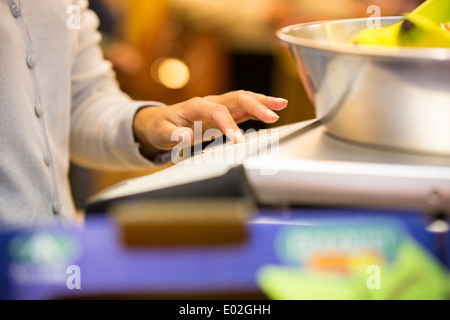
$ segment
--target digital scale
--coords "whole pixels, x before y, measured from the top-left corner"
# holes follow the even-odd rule
[[[359,144],[335,137],[326,132],[325,127],[320,119],[306,121],[245,134],[246,143],[234,144],[230,141],[219,145],[211,144],[188,158],[176,160],[174,165],[161,171],[143,177],[126,180],[105,190],[89,199],[87,209],[88,214],[106,212],[111,205],[118,201],[155,198],[206,197],[251,197],[259,206],[316,206],[419,210],[434,214],[450,214],[450,158],[445,156],[400,152],[396,150]]]

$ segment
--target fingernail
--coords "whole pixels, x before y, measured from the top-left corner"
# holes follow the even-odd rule
[[[269,109],[266,109],[267,114],[271,116],[272,117],[279,118],[279,117],[276,113]]]
[[[235,133],[235,137],[237,141],[237,142],[241,143],[245,142],[245,139],[241,131],[240,130],[236,130]]]
[[[276,101],[281,102],[286,102],[286,103],[289,101],[283,98],[275,98]]]

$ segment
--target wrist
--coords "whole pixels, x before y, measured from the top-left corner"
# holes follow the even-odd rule
[[[135,140],[139,145],[139,150],[144,157],[149,158],[153,157],[162,150],[152,144],[151,134],[154,132],[155,128],[154,124],[158,114],[162,111],[163,107],[157,106],[146,106],[139,109],[136,113],[133,120],[133,132]]]

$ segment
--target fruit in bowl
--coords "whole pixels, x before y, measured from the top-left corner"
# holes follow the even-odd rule
[[[380,45],[391,46],[414,47],[433,47],[450,48],[450,0],[428,0],[413,11],[405,16],[403,20],[387,27],[380,28],[364,29],[353,39],[352,43],[363,45]]]

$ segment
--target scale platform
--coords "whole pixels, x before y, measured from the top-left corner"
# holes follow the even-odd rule
[[[90,213],[106,212],[111,205],[118,201],[148,198],[211,197],[235,197],[250,196],[258,204],[264,206],[338,206],[362,208],[402,209],[421,210],[431,213],[450,214],[450,157],[410,153],[373,146],[360,145],[352,142],[342,140],[327,133],[320,119],[306,121],[245,134],[246,143],[234,144],[230,141],[218,144],[212,143],[205,148],[183,153],[185,158],[172,157],[175,164],[168,168],[144,177],[129,179],[107,189],[89,199],[86,211]]]

